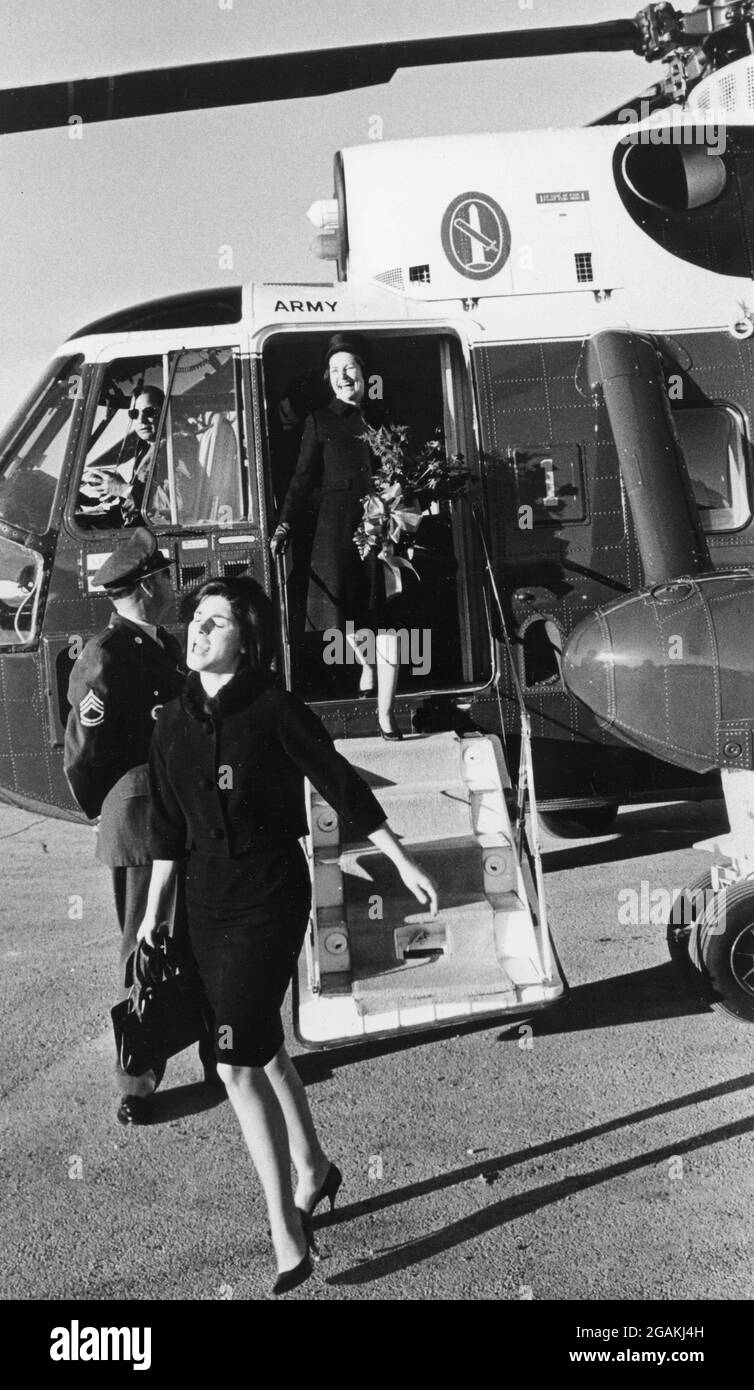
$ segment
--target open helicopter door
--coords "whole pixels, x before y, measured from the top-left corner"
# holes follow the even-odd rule
[[[503,745],[497,734],[476,732],[466,713],[476,692],[490,689],[496,673],[484,581],[484,550],[469,503],[439,503],[438,527],[445,508],[456,564],[452,578],[414,596],[430,626],[432,652],[437,639],[439,671],[408,672],[399,687],[398,709],[404,728],[410,712],[416,729],[422,701],[430,697],[453,714],[441,731],[406,736],[401,743],[384,742],[377,733],[374,711],[355,698],[353,665],[332,687],[296,647],[303,641],[322,652],[323,632],[310,632],[312,607],[292,573],[279,575],[281,605],[291,646],[292,688],[312,703],[335,737],[336,746],[373,788],[393,829],[438,885],[439,914],[432,920],[403,885],[394,867],[370,844],[345,841],[337,815],[312,786],[307,787],[310,832],[307,847],[313,883],[312,915],[294,993],[296,1035],[305,1046],[326,1047],[504,1015],[528,1014],[561,998],[565,988],[550,939],[536,858],[529,853],[524,826],[532,791],[529,737],[521,735],[529,760],[514,791]],[[376,361],[386,363],[385,397],[391,422],[410,426],[418,443],[439,424],[448,454],[460,453],[476,468],[472,405],[466,364],[457,339],[436,329],[424,332],[412,330],[370,335]],[[319,404],[323,334],[274,334],[263,344],[257,386],[266,425],[272,514],[276,515],[295,461],[296,419]],[[292,620],[290,609],[299,600],[306,613]],[[425,602],[440,597],[436,610]]]

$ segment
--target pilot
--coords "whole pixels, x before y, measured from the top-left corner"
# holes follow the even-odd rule
[[[94,576],[94,582],[105,590],[115,610],[106,629],[88,641],[71,672],[68,695],[70,708],[65,737],[64,769],[74,798],[90,820],[100,816],[96,856],[111,868],[116,912],[121,932],[120,981],[122,996],[126,961],[136,945],[136,931],[144,915],[151,871],[147,831],[149,800],[146,762],[154,723],[162,706],[182,692],[184,677],[179,643],[157,624],[173,597],[168,560],[160,553],[154,534],[140,526],[125,537]],[[151,1097],[162,1076],[164,1064],[140,1077],[130,1077],[116,1064],[122,1094],[116,1118],[124,1125],[148,1123],[151,1117]],[[212,1039],[200,1046],[200,1057],[207,1060],[205,1080],[215,1082]]]
[[[153,459],[154,444],[165,397],[161,388],[148,385],[135,395],[128,413],[133,425],[125,439],[116,464],[94,464],[85,468],[78,508],[81,515],[95,517],[98,526],[119,527],[140,525],[141,509]]]

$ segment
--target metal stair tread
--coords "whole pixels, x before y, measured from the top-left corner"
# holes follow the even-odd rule
[[[371,1014],[391,1011],[424,1001],[437,1003],[502,994],[516,995],[516,988],[502,966],[498,965],[494,972],[469,965],[460,966],[445,958],[396,967],[394,971],[362,978],[354,976],[352,990],[360,1011]]]
[[[415,850],[424,858],[428,856],[444,856],[456,849],[473,850],[481,850],[478,838],[468,827],[463,833],[425,841],[404,836],[401,840],[402,849],[410,855]],[[338,849],[319,845],[315,851],[315,859],[332,862],[339,860],[344,871],[348,871],[350,858],[373,859],[377,864],[384,859],[383,853],[368,841],[342,842]]]
[[[334,1031],[352,1038],[379,1031],[439,1024],[444,1018],[518,1009],[541,998],[547,987],[530,899],[532,889],[521,864],[511,816],[510,778],[498,741],[483,734],[467,737],[449,731],[388,744],[376,737],[336,741],[336,746],[373,789],[406,853],[415,858],[438,886],[439,911],[433,918],[405,887],[394,864],[367,840],[347,839],[347,827],[322,809],[327,803],[309,787],[314,835],[314,874],[317,911],[314,946],[324,1020],[332,1006]]]

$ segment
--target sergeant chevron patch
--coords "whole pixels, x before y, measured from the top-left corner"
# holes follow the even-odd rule
[[[79,710],[82,726],[91,727],[101,724],[104,720],[104,702],[91,688],[79,705]]]

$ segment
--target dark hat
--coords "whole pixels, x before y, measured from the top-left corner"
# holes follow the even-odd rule
[[[332,336],[325,350],[322,363],[326,368],[332,356],[337,353],[342,352],[350,353],[359,360],[364,369],[369,358],[368,344],[360,334],[340,333]]]
[[[111,591],[136,585],[143,578],[170,567],[170,560],[159,551],[156,537],[146,527],[136,527],[116,548],[93,576],[93,583],[107,591]]]

